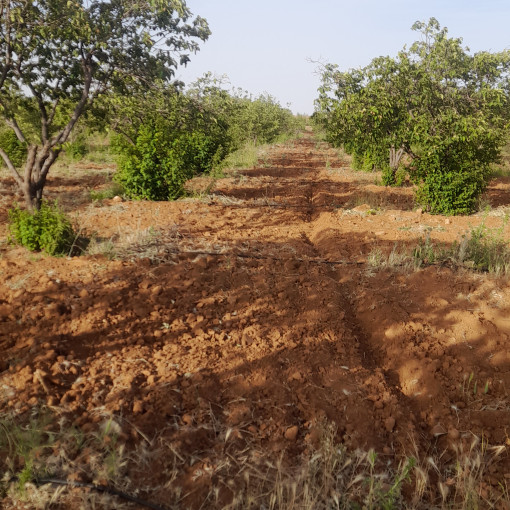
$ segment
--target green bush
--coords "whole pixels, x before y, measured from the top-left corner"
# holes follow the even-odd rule
[[[468,214],[474,211],[485,188],[490,174],[490,168],[488,164],[478,160],[470,159],[468,150],[464,152],[458,151],[457,154],[446,153],[437,151],[422,157],[415,162],[416,177],[423,176],[417,192],[417,202],[427,206],[432,213],[449,215]]]
[[[116,150],[119,154],[118,166],[120,171],[116,174],[116,180],[123,186],[126,196],[137,199],[156,200],[171,200],[182,196],[184,192],[184,183],[193,176],[193,171],[206,159],[207,149],[207,141],[202,139],[201,143],[197,134],[184,135],[172,140],[169,132],[156,122],[150,121],[140,126],[135,146],[121,137],[117,137],[114,142]]]
[[[223,160],[230,154],[248,144],[271,143],[284,134],[293,131],[295,124],[294,117],[290,111],[282,108],[271,96],[262,96],[256,99],[230,93],[220,87],[214,79],[207,76],[185,93],[179,93],[169,90],[164,94],[139,101],[131,99],[120,107],[116,104],[113,108],[120,108],[119,123],[124,122],[126,118],[135,119],[128,124],[123,124],[121,133],[112,139],[112,146],[118,156],[118,172],[115,179],[124,187],[126,196],[137,199],[158,200],[170,200],[178,198],[185,193],[184,183],[197,174],[208,173],[220,168]]]
[[[74,241],[76,237],[70,221],[67,217],[59,208],[57,204],[51,204],[43,203],[40,210],[34,213],[19,208],[19,207],[9,210],[9,224],[10,240],[27,248],[32,251],[43,251],[50,255],[63,255],[68,254],[73,245]]]
[[[14,166],[18,167],[22,166],[26,158],[27,154],[27,148],[26,143],[20,142],[12,130],[5,130],[0,132],[0,146],[6,153]]]

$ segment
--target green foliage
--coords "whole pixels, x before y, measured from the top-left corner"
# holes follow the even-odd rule
[[[272,142],[284,134],[293,131],[295,125],[293,115],[268,95],[253,99],[238,91],[233,93],[226,91],[220,82],[207,75],[198,81],[185,93],[174,88],[161,88],[158,93],[144,99],[110,98],[103,109],[109,112],[118,135],[114,139],[114,146],[118,156],[119,171],[116,178],[124,187],[126,195],[132,198],[155,200],[169,200],[177,198],[184,194],[184,183],[195,175],[202,173],[209,173],[222,167],[222,161],[230,154],[249,143],[256,144]]]
[[[458,154],[459,158],[451,157],[447,158],[437,151],[436,153],[422,157],[415,164],[416,173],[423,176],[420,181],[416,196],[417,202],[427,205],[431,212],[445,215],[468,214],[475,210],[488,181],[490,174],[490,166],[479,161],[466,159],[465,154]],[[449,162],[445,165],[445,159]]]
[[[141,126],[134,146],[121,137],[115,138],[116,148],[119,153],[119,171],[116,177],[117,181],[122,184],[127,196],[131,198],[154,200],[169,200],[177,198],[183,194],[183,186],[186,180],[192,176],[192,171],[184,166],[185,161],[193,158],[188,149],[192,146],[187,144],[186,136],[172,140],[167,131],[152,121]]]
[[[506,224],[509,222],[507,217],[500,228],[494,229],[489,229],[483,221],[479,226],[472,229],[468,235],[463,236],[461,242],[454,245],[453,252],[456,259],[461,263],[466,264],[472,264],[477,270],[486,271],[498,274],[507,274],[510,270],[510,252],[507,241],[504,238],[503,232]]]
[[[79,133],[74,139],[67,142],[63,145],[64,150],[66,155],[69,156],[73,160],[78,160],[83,158],[88,152],[87,141],[85,133]]]
[[[441,28],[435,19],[431,18],[428,23],[416,23],[412,29],[421,33],[422,39],[399,52],[396,58],[384,57],[376,58],[365,68],[342,72],[334,65],[324,65],[319,98],[316,102],[315,120],[326,129],[328,141],[338,146],[343,145],[346,151],[353,155],[356,167],[364,169],[377,167],[383,171],[383,182],[386,186],[403,184],[407,175],[419,186],[418,198],[432,213],[463,214],[473,211],[490,175],[489,165],[498,161],[501,147],[505,144],[510,123],[510,50],[497,53],[481,52],[471,55],[462,45],[462,40],[448,37],[447,29]]]
[[[4,150],[14,166],[18,168],[22,166],[26,159],[27,152],[27,148],[26,143],[20,142],[14,132],[6,129],[0,130],[0,148]]]
[[[59,208],[57,204],[49,204],[43,203],[39,211],[34,212],[34,213],[16,208],[9,210],[9,224],[10,238],[12,241],[25,247],[32,251],[44,251],[50,255],[61,255],[68,254],[76,237],[70,221],[67,217]]]
[[[21,176],[7,154],[2,155],[5,163],[23,193],[28,209],[39,209],[48,172],[63,148],[72,158],[84,155],[85,145],[78,139],[68,143],[70,136],[78,121],[103,94],[148,95],[148,89],[156,83],[171,83],[178,65],[189,61],[189,54],[198,50],[198,41],[205,41],[210,33],[207,23],[202,17],[193,17],[184,0],[163,1],[159,0],[44,0],[32,1],[4,0],[0,12],[0,54],[4,56],[0,63],[0,115],[21,140],[28,144],[27,162],[31,163]]]

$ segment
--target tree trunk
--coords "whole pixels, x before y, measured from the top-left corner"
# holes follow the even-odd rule
[[[401,159],[404,153],[404,148],[401,147],[400,149],[396,150],[394,146],[391,146],[389,153],[389,162],[393,175],[395,175],[398,169],[400,162]]]
[[[25,169],[21,185],[21,189],[23,193],[27,209],[33,212],[40,210],[42,202],[43,192],[46,182],[48,172],[61,150],[52,148],[47,143],[43,146],[29,145],[27,159],[25,165]]]

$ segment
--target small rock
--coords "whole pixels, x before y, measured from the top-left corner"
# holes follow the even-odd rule
[[[189,414],[184,414],[181,419],[182,419],[183,423],[188,426],[192,424],[193,420],[192,416]]]
[[[245,333],[243,333],[241,341],[241,343],[243,347],[247,347],[251,345],[253,343],[253,339],[252,338],[249,334]]]
[[[151,288],[151,293],[154,295],[159,295],[162,291],[162,286],[158,285],[155,286]]]
[[[451,220],[447,218],[448,219],[445,219],[444,223],[446,224],[444,225],[449,225],[451,224]]]
[[[390,417],[386,419],[384,423],[385,427],[388,432],[392,432],[395,426],[396,422],[395,418],[391,417]]]
[[[387,455],[391,454],[392,452],[391,448],[387,446],[386,445],[383,449],[383,453]]]
[[[85,298],[89,296],[89,293],[87,289],[82,289],[79,293],[79,297],[81,298]]]
[[[133,402],[133,407],[132,409],[134,414],[136,415],[142,413],[143,409],[143,402],[139,400],[135,400],[134,404]]]
[[[456,429],[452,427],[448,431],[448,437],[453,440],[455,440],[459,439],[460,435],[460,432]]]
[[[116,203],[122,202],[122,198],[121,197],[117,195],[118,196],[113,197],[112,201]]]
[[[298,426],[292,426],[288,428],[287,428],[284,434],[284,436],[287,440],[291,441],[295,441],[297,438],[298,433],[299,429]]]
[[[447,432],[442,425],[438,424],[436,424],[431,430],[431,434],[435,437],[439,437],[439,436],[447,434]]]
[[[58,399],[54,396],[49,396],[47,399],[47,405],[51,407],[57,405],[58,401]]]

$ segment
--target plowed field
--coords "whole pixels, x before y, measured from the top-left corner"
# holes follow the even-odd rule
[[[269,149],[256,168],[238,171],[218,181],[209,197],[164,203],[106,201],[94,205],[84,199],[83,186],[101,186],[103,175],[60,177],[49,183],[50,195],[61,196],[65,207],[77,211],[84,234],[95,233],[96,255],[53,259],[3,244],[0,262],[0,412],[21,425],[45,416],[46,430],[70,430],[111,444],[113,436],[120,459],[112,476],[94,468],[94,446],[66,452],[66,460],[58,459],[56,446],[47,462],[61,479],[110,484],[166,508],[223,508],[244,491],[263,485],[254,473],[268,473],[267,460],[281,460],[281,470],[289,472],[319,450],[326,430],[333,430],[334,441],[348,452],[376,450],[378,470],[395,470],[401,459],[415,456],[429,477],[421,508],[441,507],[440,483],[450,491],[450,505],[463,505],[453,494],[457,487],[454,465],[464,455],[478,455],[484,469],[476,479],[478,495],[494,500],[503,495],[510,476],[510,288],[506,279],[443,264],[383,267],[389,253],[411,251],[426,239],[449,246],[483,221],[490,228],[500,227],[510,201],[510,182],[500,179],[492,183],[486,198],[493,208],[486,214],[449,218],[433,216],[413,207],[412,188],[392,189],[374,185],[376,174],[357,173],[348,168],[348,161],[307,133],[299,140]],[[49,508],[135,508],[117,497],[95,494],[87,488],[64,488],[65,503],[53,503]],[[28,501],[5,495],[4,507],[35,508],[36,493],[54,494],[55,487],[29,490]],[[4,448],[5,470],[24,465]],[[411,505],[415,474],[403,495]],[[8,191],[12,184],[4,178],[1,185]],[[1,216],[5,233],[5,208]]]

